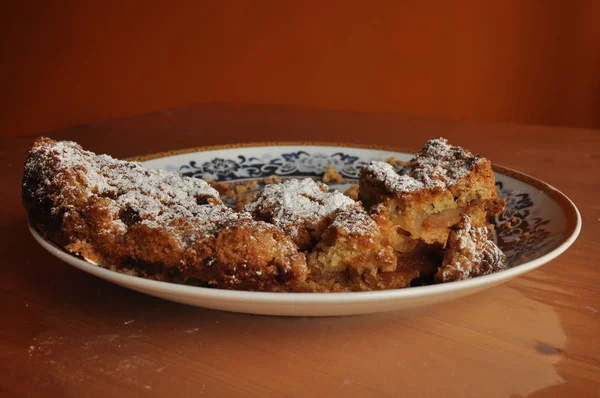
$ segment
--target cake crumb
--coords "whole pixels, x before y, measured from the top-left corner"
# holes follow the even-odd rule
[[[242,184],[249,190],[254,190],[259,188],[259,185],[257,181],[256,180],[252,180]]]
[[[276,175],[272,175],[272,176],[265,177],[262,182],[266,185],[277,184],[281,183],[281,179],[280,177]]]
[[[387,159],[386,158],[385,162],[397,168],[403,168],[409,166],[409,162],[407,161],[403,161],[395,157],[391,157]]]
[[[342,183],[343,178],[341,174],[331,165],[328,165],[324,174],[321,179],[323,183],[327,183],[332,182],[338,184]]]
[[[360,200],[359,199],[359,186],[357,185],[353,185],[344,192],[344,196],[345,195],[356,201]]]
[[[255,199],[257,192],[254,191],[259,188],[258,183],[254,180],[246,182],[234,186],[236,201],[236,211],[243,211],[244,207]]]
[[[235,193],[230,184],[221,182],[219,182],[212,180],[205,180],[208,184],[216,190],[217,190],[220,195],[225,196],[233,196],[236,194]]]

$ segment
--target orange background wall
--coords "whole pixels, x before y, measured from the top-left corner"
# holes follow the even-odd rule
[[[1,2],[0,11],[0,132],[4,135],[31,133],[77,124],[209,101],[227,101],[286,104],[318,107],[397,112],[413,116],[501,121],[600,128],[600,1],[532,0],[499,1],[475,0],[452,1],[332,2],[169,2],[137,1],[75,1]]]

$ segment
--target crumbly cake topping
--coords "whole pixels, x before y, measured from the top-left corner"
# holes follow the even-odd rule
[[[485,275],[505,268],[505,255],[492,240],[488,239],[489,230],[485,227],[472,227],[470,216],[464,215],[460,223],[456,225],[455,229],[451,232],[448,243],[449,248],[442,265],[439,270],[437,277],[443,281],[447,281],[467,279],[471,277]]]
[[[120,206],[116,207],[119,209],[128,208],[133,210],[134,214],[138,214],[140,224],[154,229],[166,229],[183,244],[191,243],[195,240],[215,236],[224,228],[235,225],[244,220],[249,221],[253,221],[249,213],[237,213],[225,206],[221,205],[209,205],[197,206],[192,212],[184,208],[175,208],[174,211],[166,211],[164,206],[150,200],[144,200],[132,205]],[[124,227],[127,225],[118,219],[115,219],[115,223]],[[150,211],[143,205],[148,202],[152,207]],[[181,228],[184,223],[186,228]]]
[[[386,162],[375,162],[363,168],[363,174],[374,180],[382,182],[386,190],[395,193],[410,193],[425,189],[443,189],[457,184],[460,179],[468,175],[476,164],[481,158],[459,147],[448,144],[446,139],[442,138],[428,141],[422,149],[410,162],[410,168],[407,175],[400,175],[393,166]]]
[[[394,167],[388,163],[379,161],[373,161],[371,164],[362,168],[362,175],[365,176],[372,180],[377,181],[382,183],[386,191],[396,193],[406,193],[415,192],[423,189],[426,187],[423,183],[408,175],[399,175]]]
[[[349,209],[343,210],[336,213],[331,224],[331,227],[344,232],[349,235],[358,235],[367,236],[375,234],[380,229],[376,223],[362,208],[355,207]]]
[[[303,226],[316,224],[340,209],[347,209],[360,205],[356,202],[338,191],[329,191],[326,185],[310,179],[291,179],[279,184],[267,185],[255,202],[248,205],[245,210],[266,218],[274,224],[280,227],[294,238],[297,237],[299,226]]]
[[[104,267],[127,272],[154,279],[181,282],[187,280],[216,287],[237,289],[281,291],[296,290],[306,277],[308,270],[305,257],[290,238],[274,225],[254,220],[248,212],[238,213],[222,205],[215,191],[202,181],[154,170],[144,170],[139,164],[119,161],[106,156],[97,156],[72,143],[59,143],[42,137],[34,143],[26,163],[23,181],[23,203],[29,214],[30,220],[45,236],[67,250]]]
[[[240,219],[252,219],[248,213],[236,213],[224,206],[214,204],[221,203],[218,192],[203,180],[186,177],[160,170],[146,169],[139,163],[118,160],[106,155],[96,155],[91,152],[83,150],[77,143],[63,141],[57,142],[47,139],[37,141],[25,166],[25,174],[32,173],[42,176],[36,192],[37,197],[51,194],[55,206],[53,212],[61,207],[66,198],[79,198],[84,201],[91,197],[106,198],[106,205],[115,218],[115,228],[124,230],[129,222],[140,222],[150,227],[156,225],[167,226],[179,219],[195,220],[193,230],[214,235],[223,224]],[[77,183],[62,186],[56,191],[57,182],[66,176],[76,179]]]
[[[427,186],[441,183],[446,186],[456,185],[457,181],[470,173],[473,167],[481,158],[472,154],[461,147],[449,145],[446,139],[442,138],[428,141],[421,150],[410,162],[410,175]]]
[[[57,165],[52,169],[53,173],[60,173],[77,170],[84,181],[89,193],[109,197],[117,197],[126,193],[137,192],[143,195],[151,195],[156,197],[163,203],[188,207],[195,204],[201,204],[209,199],[220,203],[218,192],[203,180],[184,177],[180,175],[161,170],[144,168],[140,163],[117,160],[107,155],[98,155],[84,150],[74,142],[62,141],[51,143],[47,142],[34,148],[38,156],[32,156],[25,169],[35,169],[42,172],[47,161],[44,157],[51,157]],[[46,175],[46,183],[50,185],[52,176]]]

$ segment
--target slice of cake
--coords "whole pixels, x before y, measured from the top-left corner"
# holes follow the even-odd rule
[[[66,250],[104,267],[150,278],[178,282],[190,279],[215,287],[233,289],[284,291],[296,291],[303,282],[308,272],[305,258],[288,236],[275,226],[255,220],[247,213],[238,213],[222,205],[217,192],[204,181],[157,170],[145,169],[138,163],[117,160],[105,155],[96,155],[71,142],[58,142],[41,137],[34,144],[26,161],[22,192],[23,202],[33,226],[42,234]]]
[[[491,239],[489,239],[489,230],[485,227],[476,227],[472,225],[471,220],[469,216],[463,216],[462,220],[454,227],[450,233],[442,265],[435,275],[435,279],[440,282],[446,282],[467,279],[492,273],[506,268],[506,257]]]
[[[405,173],[399,173],[390,163],[376,162],[362,168],[360,178],[360,198],[368,208],[380,204],[386,207],[390,220],[399,228],[400,232],[430,244],[435,243],[445,247],[452,226],[456,225],[465,214],[469,215],[473,226],[484,226],[488,224],[491,217],[502,211],[505,202],[498,197],[490,161],[458,147],[449,145],[445,139],[430,140],[411,161]]]
[[[367,213],[359,202],[354,201],[337,191],[330,191],[326,185],[309,179],[303,180],[288,180],[280,184],[267,186],[254,203],[246,207],[256,218],[276,225],[292,236],[296,244],[306,252],[310,272],[305,281],[312,291],[352,291],[385,289],[405,287],[421,275],[421,269],[430,268],[421,266],[424,261],[421,255],[409,256],[415,247],[417,242],[407,237],[404,240],[395,233],[395,227],[389,223],[388,219],[375,210],[372,215]],[[401,251],[407,253],[406,258],[399,262],[396,253]]]
[[[319,242],[307,258],[310,272],[306,283],[313,283],[330,291],[349,291],[372,290],[407,287],[411,281],[419,276],[419,269],[412,267],[398,269],[398,261],[389,238],[383,229],[360,207],[340,210],[333,215],[332,221],[323,233]]]

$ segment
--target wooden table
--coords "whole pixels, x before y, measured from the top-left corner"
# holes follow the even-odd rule
[[[84,126],[47,134],[53,138],[75,140],[90,150],[125,157],[194,146],[250,141],[285,140],[329,140],[418,148],[426,139],[443,136],[501,164],[531,174],[561,189],[578,205],[583,217],[583,230],[577,242],[563,255],[540,269],[499,287],[460,300],[412,311],[365,316],[332,318],[291,318],[256,316],[206,310],[156,299],[107,283],[58,261],[35,243],[27,230],[25,213],[20,204],[20,183],[25,152],[35,137],[2,138],[0,150],[3,200],[1,224],[0,311],[0,396],[53,396],[94,397],[117,396],[392,396],[497,397],[600,396],[600,270],[597,265],[600,246],[600,135],[599,131],[524,126],[415,120],[393,115],[299,109],[272,106],[206,105],[192,108],[171,110],[129,119]]]

